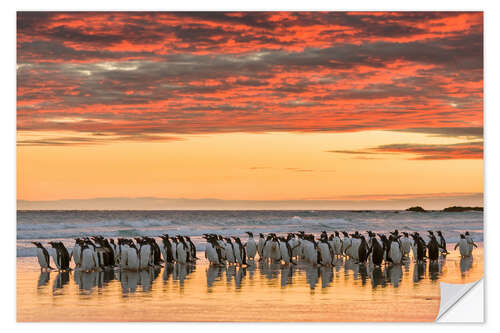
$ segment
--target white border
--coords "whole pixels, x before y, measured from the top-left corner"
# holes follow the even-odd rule
[[[499,96],[500,56],[498,42],[500,30],[500,18],[497,1],[430,0],[408,1],[326,1],[309,0],[305,1],[280,1],[259,0],[240,2],[225,0],[168,2],[143,0],[134,2],[88,0],[84,2],[22,0],[24,1],[4,1],[0,12],[2,28],[2,78],[0,91],[2,98],[1,122],[2,154],[1,173],[2,177],[1,204],[3,231],[2,248],[7,250],[2,261],[3,273],[1,277],[4,294],[2,301],[3,308],[1,312],[3,328],[22,331],[47,330],[58,332],[82,332],[91,328],[120,330],[120,332],[137,332],[137,329],[160,330],[166,329],[187,332],[191,330],[249,332],[258,329],[286,330],[288,332],[302,331],[312,324],[225,324],[224,328],[216,324],[20,324],[15,324],[15,240],[16,234],[15,223],[16,187],[15,128],[16,124],[15,113],[16,74],[15,69],[16,55],[15,25],[16,10],[411,10],[485,10],[485,190],[485,249],[485,258],[495,257],[499,249],[487,247],[489,243],[494,243],[499,234],[500,216],[497,210],[500,192],[498,153],[500,140],[499,120],[500,114]],[[348,324],[375,333],[394,329],[400,331],[403,325],[405,332],[444,330],[450,328],[457,332],[488,328],[499,325],[497,310],[490,301],[496,298],[499,289],[495,277],[500,275],[498,265],[489,265],[485,261],[485,275],[493,277],[491,281],[485,280],[486,295],[485,314],[486,325],[473,325],[448,324],[445,326],[433,324]],[[340,329],[339,325],[318,323],[313,325],[315,330],[330,330]]]

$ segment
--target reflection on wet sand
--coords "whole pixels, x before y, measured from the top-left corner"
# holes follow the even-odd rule
[[[352,276],[353,281],[360,281],[360,286],[365,286],[369,280],[373,290],[379,287],[385,288],[389,284],[396,288],[400,287],[403,277],[403,270],[407,275],[413,267],[413,283],[417,284],[426,277],[433,281],[438,280],[442,274],[446,261],[446,257],[441,257],[438,262],[428,263],[424,262],[420,263],[406,261],[401,265],[388,265],[380,267],[376,267],[370,264],[362,264],[356,263],[352,260],[337,259],[334,266],[319,266],[306,264],[292,265],[282,265],[278,262],[251,262],[248,267],[206,265],[206,285],[209,293],[216,285],[234,285],[236,290],[244,288],[246,280],[252,281],[257,273],[271,285],[278,280],[282,289],[295,283],[295,274],[304,274],[306,278],[299,281],[305,281],[310,290],[315,290],[319,285],[323,290],[331,287],[343,269],[343,278],[347,280]],[[153,291],[153,281],[162,273],[163,284],[171,280],[177,283],[181,290],[189,279],[189,275],[197,269],[195,264],[175,264],[166,264],[163,268],[151,268],[137,272],[122,270],[106,270],[98,272],[58,272],[53,283],[53,295],[61,294],[64,286],[69,284],[71,274],[82,295],[92,293],[95,288],[100,289],[105,288],[112,280],[119,280],[123,296],[139,291],[148,292]],[[462,275],[472,268],[472,258],[462,258],[459,265]],[[42,288],[50,282],[50,272],[41,272],[37,284],[38,288]]]

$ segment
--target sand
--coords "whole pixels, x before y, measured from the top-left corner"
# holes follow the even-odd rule
[[[475,250],[473,259],[460,259],[458,251],[452,251],[452,243],[449,247],[452,253],[435,265],[419,266],[412,262],[401,266],[388,267],[373,271],[370,267],[363,269],[349,261],[341,261],[333,268],[316,268],[302,263],[295,267],[282,267],[278,264],[256,265],[244,269],[233,267],[227,269],[210,267],[205,260],[199,260],[196,266],[175,265],[164,268],[136,273],[115,271],[96,273],[73,272],[69,273],[41,273],[35,257],[17,258],[17,320],[22,322],[57,321],[367,321],[433,321],[438,314],[440,301],[439,282],[467,283],[479,280],[483,275],[483,247]]]

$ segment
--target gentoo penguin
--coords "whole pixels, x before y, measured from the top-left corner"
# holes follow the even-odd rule
[[[351,246],[352,248],[351,253],[352,258],[356,260],[359,260],[359,256],[358,258],[359,252],[359,247],[361,243],[360,235],[358,231],[354,231],[356,232],[350,236],[352,236],[351,241]]]
[[[247,233],[249,237],[246,244],[245,243],[245,247],[247,254],[249,260],[254,260],[257,250],[257,246],[253,237],[253,233],[251,232],[245,232]]]
[[[428,256],[431,262],[437,261],[439,256],[439,246],[436,237],[432,234],[430,234],[430,240],[427,245],[428,251]]]
[[[416,255],[415,259],[417,263],[421,263],[425,260],[426,250],[426,245],[424,241],[416,231],[412,236],[414,240],[415,247],[416,245]]]
[[[55,256],[54,260],[58,269],[61,270],[69,270],[70,257],[68,252],[63,243],[61,242],[49,242],[49,243],[55,250]]]
[[[159,237],[162,239],[162,247],[159,249],[163,251],[162,252],[164,258],[164,262],[167,263],[172,263],[174,262],[174,258],[172,250],[172,244],[169,239],[169,234],[165,234]]]
[[[343,239],[343,251],[344,255],[348,257],[348,258],[352,257],[351,253],[352,249],[350,248],[352,248],[351,243],[352,245],[352,240],[353,239],[349,238],[349,234],[345,231],[343,231],[344,238]]]
[[[412,247],[411,240],[410,240],[408,232],[403,232],[403,236],[400,240],[401,248],[403,257],[407,257],[408,258]]]
[[[460,238],[459,242],[457,242],[454,248],[456,250],[457,247],[459,247],[461,257],[463,258],[468,257],[470,256],[469,251],[469,245],[465,236],[466,235],[460,234]]]
[[[389,238],[390,244],[390,260],[391,258],[393,264],[401,264],[402,255],[401,251],[400,244],[395,237],[396,236],[391,235]]]
[[[217,237],[217,243],[219,244],[220,248],[220,257],[222,261],[224,261],[226,260],[225,243],[223,238],[222,235],[215,235],[213,236]]]
[[[241,242],[240,238],[238,237],[233,237],[234,241],[235,241],[233,245],[234,247],[235,259],[237,263],[241,266],[246,264],[246,252],[245,248]]]
[[[378,234],[379,237],[382,243],[382,247],[384,252],[384,258],[385,264],[389,264],[387,263],[392,262],[392,260],[390,257],[390,253],[391,243],[389,239],[387,239],[386,235],[382,234]]]
[[[372,234],[371,237],[371,251],[370,249],[372,262],[375,266],[381,266],[384,258],[384,250],[383,248],[377,239],[375,234]]]
[[[337,257],[342,255],[342,242],[338,231],[335,231],[335,236],[333,240],[333,247],[335,256],[337,256]]]
[[[160,264],[164,261],[161,258],[161,251],[155,239],[150,237],[146,237],[146,241],[148,242],[151,247],[152,255],[152,260],[151,258],[152,265],[156,267],[161,266],[159,267],[163,266]]]
[[[449,253],[446,248],[446,241],[441,231],[437,231],[438,237],[438,245],[439,243],[440,253],[441,253],[445,255],[449,254]]]
[[[276,261],[281,261],[281,254],[279,241],[276,235],[274,234],[273,233],[273,238],[271,242],[271,260]]]
[[[80,238],[76,238],[75,240],[75,244],[72,251],[72,255],[75,265],[75,267],[79,267],[80,265],[80,258],[82,241]]]
[[[333,265],[332,260],[331,252],[330,249],[330,245],[328,242],[327,238],[321,236],[317,245],[318,251],[320,255],[319,263],[324,266],[329,266]]]
[[[178,243],[177,246],[177,252],[176,250],[177,256],[177,262],[183,264],[187,263],[189,258],[188,257],[190,254],[189,248],[187,244],[182,236],[177,236]]]
[[[285,265],[292,263],[293,265],[297,265],[296,264],[293,260],[292,255],[292,249],[290,245],[287,240],[283,237],[279,237],[279,244],[280,248],[281,258],[285,263]]]
[[[260,233],[259,234],[259,238],[257,246],[257,250],[259,255],[259,261],[263,260],[263,250],[265,242],[266,242],[264,234]]]
[[[197,257],[196,249],[195,245],[190,238],[191,237],[185,236],[183,237],[186,239],[189,246],[190,251],[189,255],[190,253],[189,259],[190,257],[190,261],[196,261]]]
[[[148,268],[152,263],[151,261],[152,257],[152,252],[151,245],[145,240],[147,239],[141,238],[143,239],[138,239],[137,241],[139,248],[139,269],[143,270],[144,269]]]
[[[271,259],[271,255],[272,239],[273,237],[270,235],[268,235],[263,245],[262,254],[262,259],[265,261]]]
[[[95,260],[94,253],[93,255],[93,251],[88,245],[84,243],[80,248],[80,264],[78,268],[80,271],[89,272],[95,270],[98,266]]]
[[[136,246],[131,240],[129,244],[127,251],[125,265],[127,270],[138,271],[140,266],[140,255],[139,250]]]
[[[211,265],[222,265],[217,248],[221,247],[217,244],[217,239],[210,236],[208,236],[204,238],[206,238],[207,242],[205,250],[205,256],[209,261]]]
[[[226,241],[225,248],[226,259],[230,265],[236,263],[235,253],[234,244],[232,243],[230,238],[225,238]]]
[[[50,265],[50,257],[48,251],[44,248],[40,242],[32,242],[37,248],[37,256],[42,272],[45,268],[45,270],[53,269]]]
[[[466,231],[465,234],[465,239],[466,239],[469,246],[469,250],[468,255],[471,256],[474,247],[477,248],[477,246],[474,242],[468,231]]]
[[[299,252],[300,242],[298,238],[296,238],[295,234],[291,233],[289,233],[286,240],[287,240],[287,242],[291,248],[292,249],[292,253],[291,257],[294,258],[298,258],[299,254]]]
[[[370,253],[370,250],[366,241],[365,237],[362,234],[359,239],[360,239],[360,244],[358,248],[358,262],[363,264],[366,263],[367,260]]]

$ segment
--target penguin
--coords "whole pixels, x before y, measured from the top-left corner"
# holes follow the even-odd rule
[[[323,266],[329,266],[333,265],[332,260],[331,252],[330,249],[330,245],[328,242],[328,240],[321,236],[317,245],[318,251],[320,255],[319,263]]]
[[[474,247],[477,248],[477,246],[474,242],[468,231],[466,231],[465,234],[465,239],[466,239],[469,246],[468,256],[471,256]]]
[[[162,239],[163,246],[159,249],[163,249],[162,253],[164,257],[164,262],[167,263],[172,263],[174,262],[174,258],[173,253],[172,244],[169,239],[169,234],[165,234],[159,237]]]
[[[241,266],[246,265],[246,250],[241,241],[239,237],[233,237],[235,241],[234,245],[235,255],[236,262]]]
[[[428,252],[428,256],[430,260],[431,263],[437,261],[439,256],[439,245],[436,238],[433,234],[430,234],[430,240],[428,244],[427,243]]]
[[[343,242],[343,252],[346,257],[350,258],[352,257],[351,252],[352,251],[351,248],[352,240],[353,239],[349,238],[349,234],[345,231],[342,232],[344,237]]]
[[[257,250],[259,255],[259,261],[263,260],[263,250],[265,242],[266,242],[264,234],[260,233],[259,234],[259,238],[257,246]]]
[[[69,266],[70,258],[69,254],[62,242],[49,242],[49,243],[55,250],[55,256],[54,260],[59,271],[60,270],[70,270]]]
[[[456,250],[458,246],[459,247],[461,258],[465,258],[470,256],[469,247],[469,245],[465,235],[464,234],[460,234],[460,238],[459,242],[457,242],[454,248],[454,250]]]
[[[212,237],[208,236],[209,237],[206,237],[207,242],[205,250],[205,255],[208,260],[209,260],[211,266],[212,265],[222,265],[221,260],[217,248],[220,247],[217,242],[217,240]]]
[[[446,248],[446,241],[441,231],[437,231],[438,237],[438,242],[440,250],[440,254],[441,253],[444,255],[450,254],[449,253]]]
[[[182,236],[177,236],[178,243],[176,253],[177,251],[177,262],[182,264],[186,264],[188,261],[190,253],[189,248]]]
[[[280,244],[278,239],[276,235],[273,234],[273,237],[271,243],[271,260],[274,261],[281,261],[281,257]]]
[[[416,232],[411,236],[414,238],[414,242],[416,249],[416,257],[415,259],[417,263],[421,263],[425,260],[426,248],[426,244],[417,232]]]
[[[129,245],[127,251],[125,264],[127,269],[133,271],[138,271],[140,267],[140,255],[139,250],[135,244],[131,241],[130,240]]]
[[[139,250],[139,269],[143,270],[144,269],[148,268],[152,263],[151,264],[152,255],[151,246],[144,238],[138,240]]]
[[[402,255],[400,245],[396,237],[392,235],[389,237],[390,245],[390,258],[392,262],[392,263],[397,265],[401,264]]]
[[[370,250],[366,241],[365,237],[362,234],[359,239],[360,239],[360,244],[358,248],[358,262],[363,264],[366,263],[367,260],[369,256],[370,252],[369,253]]]
[[[248,239],[246,245],[245,243],[245,247],[247,254],[249,260],[254,260],[257,250],[257,246],[253,237],[253,233],[251,232],[245,232],[247,233],[249,238]]]
[[[337,257],[342,255],[342,242],[338,231],[335,231],[335,236],[333,240],[333,247],[335,256],[337,256]]]
[[[271,259],[271,255],[272,239],[273,237],[270,235],[268,235],[263,245],[262,254],[262,260],[266,261],[270,259]]]
[[[402,253],[403,257],[408,258],[412,247],[411,240],[410,240],[408,232],[403,232],[403,236],[404,235],[400,240]]]
[[[84,243],[80,248],[80,264],[78,268],[78,270],[85,272],[89,272],[95,270],[98,266],[95,260],[94,253],[93,255],[93,251],[89,246],[89,245]]]
[[[390,255],[391,242],[387,238],[386,236],[382,234],[378,234],[379,237],[382,243],[382,245],[384,253],[384,258],[385,264],[389,264],[387,263],[392,262],[392,258],[391,260]]]
[[[379,242],[375,237],[374,233],[371,237],[371,248],[370,248],[372,263],[376,266],[380,267],[382,264],[384,257],[384,250]]]
[[[191,237],[185,236],[184,237],[189,245],[189,251],[190,249],[189,256],[191,262],[196,261],[197,258],[196,247],[195,245],[190,238]]]
[[[280,237],[279,240],[280,251],[281,255],[281,259],[284,261],[285,265],[291,264],[296,265],[296,264],[293,259],[292,254],[292,249],[290,245],[287,240],[283,237]]]
[[[226,260],[225,243],[223,237],[220,235],[215,235],[213,236],[217,238],[217,242],[220,248],[219,247],[220,254],[220,258],[222,261],[222,262]]]
[[[359,247],[361,243],[361,241],[360,236],[358,231],[355,231],[355,233],[351,235],[351,245],[352,249],[351,252],[351,256],[355,261],[359,260],[359,256],[358,258],[359,252]]]
[[[75,244],[73,248],[72,253],[73,260],[75,264],[75,267],[79,267],[80,266],[80,262],[81,244],[81,240],[80,238],[76,238],[75,240]]]
[[[298,258],[299,254],[299,252],[300,242],[298,238],[296,238],[295,234],[291,233],[289,233],[286,240],[288,244],[291,248],[292,250],[291,258]]]
[[[37,248],[37,258],[42,272],[45,268],[45,270],[50,270],[54,269],[50,266],[50,257],[48,251],[44,248],[40,242],[32,242]]]
[[[230,238],[225,238],[226,242],[225,246],[225,250],[226,258],[229,264],[233,264],[236,263],[235,252],[233,243],[232,243]]]

